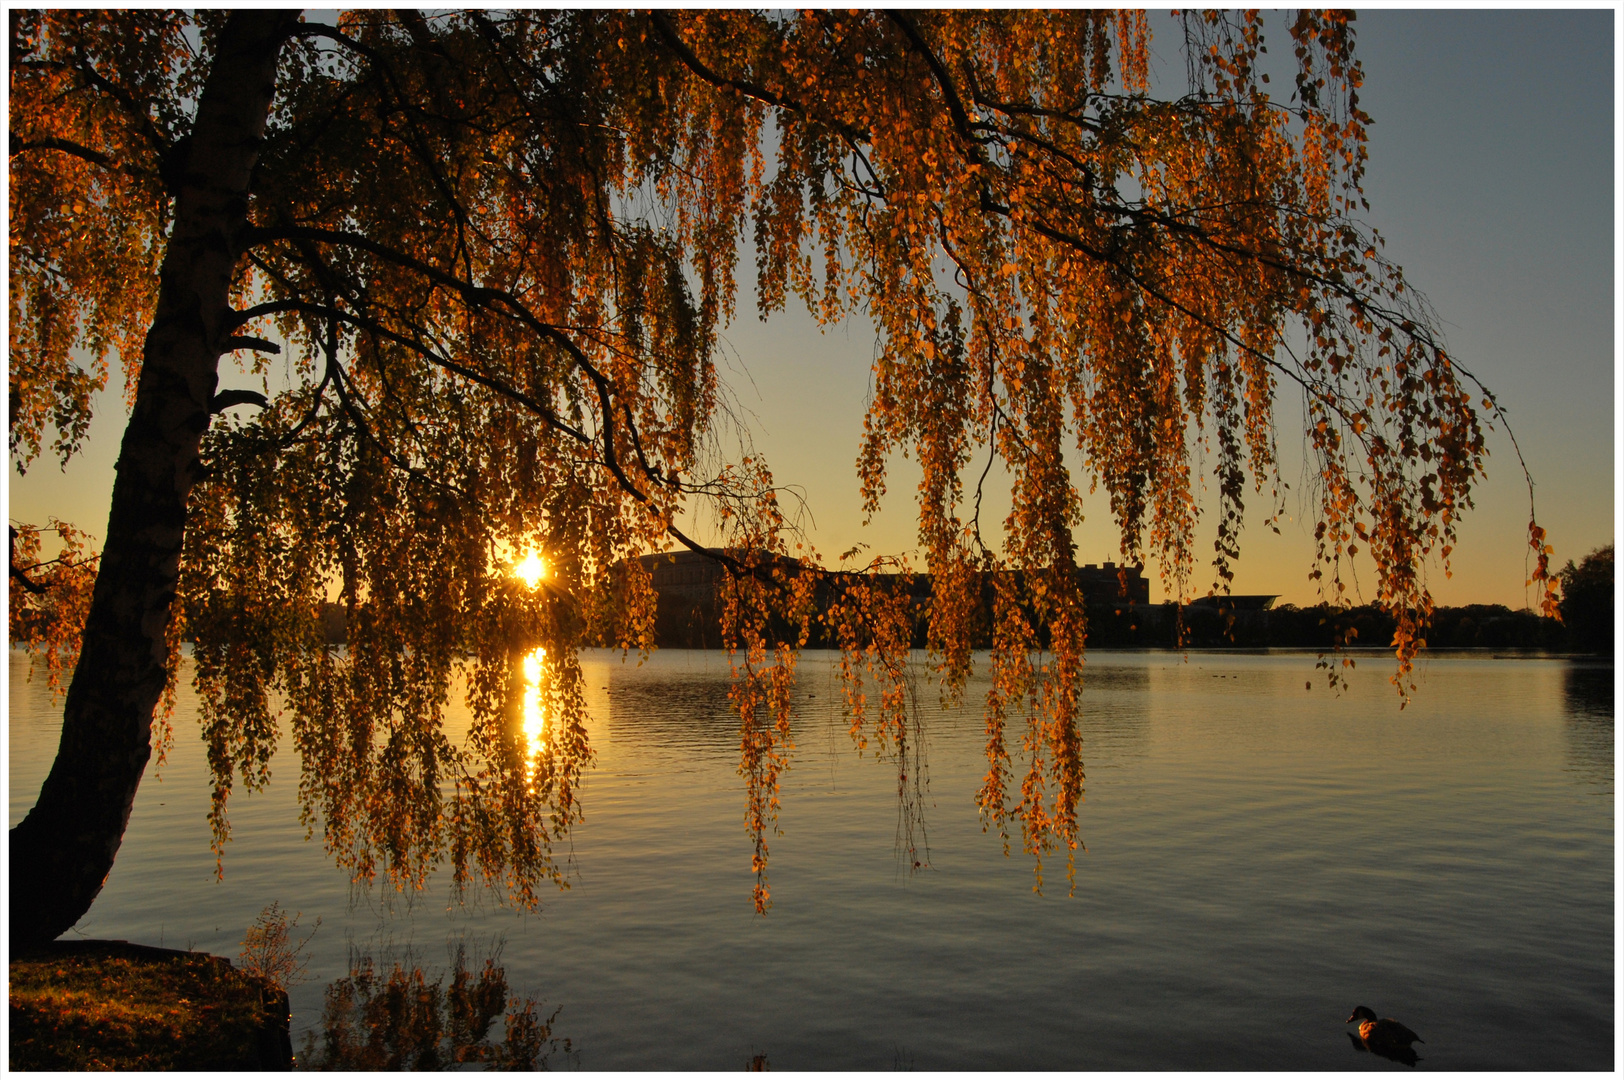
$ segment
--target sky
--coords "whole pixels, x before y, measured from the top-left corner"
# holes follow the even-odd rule
[[[1360,11],[1356,47],[1366,76],[1360,104],[1370,116],[1367,219],[1387,240],[1385,252],[1437,309],[1453,359],[1481,377],[1505,407],[1535,485],[1535,509],[1561,564],[1613,541],[1617,516],[1616,117],[1614,11]],[[860,542],[876,553],[907,553],[916,543],[911,473],[899,461],[882,514],[863,526],[855,465],[877,340],[861,317],[824,331],[794,309],[762,323],[755,318],[749,266],[741,266],[739,317],[725,332],[724,380],[777,480],[804,496],[808,537],[828,559]],[[1438,604],[1497,603],[1520,609],[1538,598],[1526,585],[1529,493],[1510,440],[1499,430],[1489,436],[1489,476],[1463,520],[1449,578],[1434,564],[1427,581]],[[1302,404],[1283,387],[1275,419],[1288,493],[1279,537],[1256,525],[1244,532],[1233,592],[1277,594],[1284,603],[1313,604],[1313,507],[1298,502]],[[24,478],[8,471],[9,518],[37,524],[53,514],[99,535],[103,533],[124,412],[116,390],[103,395],[87,448],[63,472],[50,460],[38,460]],[[1086,502],[1077,560],[1087,563],[1117,559],[1118,540],[1102,493]],[[1154,61],[1169,84],[1182,77],[1181,38],[1167,12],[1151,13]],[[1198,535],[1194,596],[1209,591],[1212,571],[1200,560],[1213,536],[1209,528]],[[1373,570],[1359,567],[1364,599],[1372,597]],[[1152,562],[1152,600],[1165,597]],[[1276,15],[1269,40],[1288,40]]]
[[[1535,484],[1535,508],[1560,563],[1613,541],[1615,516],[1614,14],[1610,11],[1377,11],[1360,12],[1356,40],[1365,75],[1360,104],[1370,116],[1367,220],[1387,238],[1385,253],[1435,305],[1454,359],[1482,378],[1504,405]],[[828,333],[777,315],[763,326],[747,313],[727,336],[751,381],[733,380],[742,406],[754,411],[754,442],[767,455],[779,482],[801,486],[817,527],[811,533],[826,557],[863,541],[875,551],[902,551],[914,546],[913,475],[899,462],[882,515],[862,528],[855,464],[876,344],[870,327],[851,322]],[[1448,578],[1434,565],[1427,582],[1439,604],[1497,603],[1518,609],[1538,600],[1525,583],[1529,492],[1510,441],[1499,431],[1489,437],[1489,472],[1463,522]],[[1284,479],[1292,486],[1278,538],[1258,524],[1244,533],[1233,592],[1278,594],[1282,602],[1312,604],[1313,510],[1295,498],[1302,418],[1301,402],[1283,387],[1276,415]],[[1077,557],[1081,563],[1117,559],[1118,539],[1102,492],[1086,504]],[[1166,11],[1151,14],[1155,59],[1168,83],[1184,76],[1175,25]],[[1214,534],[1207,528],[1197,542],[1196,596],[1212,587],[1212,571],[1201,560]],[[1375,574],[1368,561],[1359,576],[1369,599]],[[1150,563],[1153,601],[1164,597],[1155,563]],[[1271,40],[1287,39],[1277,18]]]

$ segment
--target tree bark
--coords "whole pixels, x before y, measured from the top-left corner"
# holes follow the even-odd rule
[[[181,169],[171,239],[162,264],[156,317],[146,339],[136,401],[122,441],[102,559],[82,640],[80,659],[67,696],[59,751],[34,808],[10,834],[10,940],[13,951],[52,939],[73,926],[89,908],[112,867],[148,757],[152,714],[166,681],[166,639],[176,587],[189,492],[198,476],[198,450],[215,392],[217,363],[232,331],[229,293],[246,228],[249,187],[274,93],[278,52],[298,19],[297,11],[238,10],[230,15],[221,34]]]

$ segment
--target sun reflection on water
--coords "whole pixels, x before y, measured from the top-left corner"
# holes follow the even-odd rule
[[[532,777],[546,742],[546,715],[542,700],[542,685],[544,674],[545,648],[537,647],[523,657],[522,668],[524,683],[521,700],[520,720],[524,743],[527,779]]]
[[[524,744],[526,782],[533,780],[546,742],[546,712],[542,699],[543,680],[545,673],[545,648],[537,647],[523,655],[521,667],[524,682],[520,703],[520,728]],[[523,559],[512,566],[511,573],[533,592],[547,573],[546,562],[532,549]]]

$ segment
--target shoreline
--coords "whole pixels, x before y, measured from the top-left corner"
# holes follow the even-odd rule
[[[117,940],[60,939],[12,956],[9,963],[10,1035],[7,1060],[12,1070],[81,1070],[85,1069],[287,1071],[293,1066],[288,995],[266,980],[234,967],[228,959],[207,953],[172,949]]]

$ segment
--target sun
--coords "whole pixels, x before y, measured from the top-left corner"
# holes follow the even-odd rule
[[[531,552],[520,562],[513,567],[513,574],[525,583],[528,589],[534,590],[542,578],[546,576],[546,564],[535,552]]]

